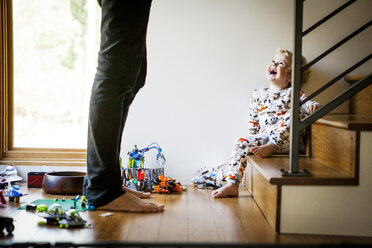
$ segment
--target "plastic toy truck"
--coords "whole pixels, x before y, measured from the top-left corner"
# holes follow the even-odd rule
[[[13,218],[7,217],[0,217],[0,229],[2,233],[5,228],[9,235],[10,234],[13,232],[14,228],[13,222]]]

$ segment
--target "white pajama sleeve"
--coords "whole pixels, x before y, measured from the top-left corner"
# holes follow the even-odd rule
[[[318,102],[311,100],[307,101],[306,103],[302,104],[300,108],[300,112],[304,114],[309,114],[308,107],[309,109],[309,107],[314,105],[321,106]],[[306,99],[306,97],[305,93],[301,90],[300,95],[300,102]]]
[[[259,105],[258,102],[259,96],[258,91],[257,89],[253,91],[250,101],[249,106],[249,119],[248,124],[249,130],[251,135],[257,134],[260,128],[259,121],[259,114],[258,109]]]

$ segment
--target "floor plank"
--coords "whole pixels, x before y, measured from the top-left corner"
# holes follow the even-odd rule
[[[23,186],[23,192],[30,194],[21,198],[21,204],[10,203],[5,207],[0,208],[0,215],[13,217],[15,226],[14,234],[0,236],[0,243],[7,242],[38,242],[42,241],[54,243],[58,241],[82,243],[99,241],[118,242],[173,242],[220,243],[246,243],[315,244],[348,242],[362,244],[372,244],[372,238],[351,237],[343,236],[301,235],[279,235],[274,232],[247,191],[243,187],[239,198],[214,199],[210,196],[211,190],[202,189],[194,190],[191,186],[186,193],[169,195],[153,194],[149,200],[164,204],[166,210],[162,213],[141,214],[131,213],[115,213],[107,218],[100,215],[106,211],[90,211],[81,213],[82,217],[91,224],[91,228],[73,229],[62,229],[53,226],[37,225],[44,220],[34,213],[16,209],[19,205],[41,198],[62,198],[63,196],[56,196],[43,193],[41,189],[28,189]],[[65,196],[68,200],[73,196]]]
[[[213,198],[209,198],[211,203],[213,216],[216,224],[218,237],[219,242],[228,243],[245,243],[250,242],[245,232],[244,227],[241,222],[234,206],[234,204],[239,198]]]
[[[188,210],[187,212],[188,204],[188,192],[185,192],[181,194],[176,194],[162,195],[165,199],[165,212],[161,213],[162,217],[161,223],[159,227],[159,235],[158,242],[188,242]]]
[[[210,198],[210,190],[198,189],[200,190],[193,189],[191,187],[188,196],[189,203],[188,208],[188,230],[189,236],[188,240],[192,242],[214,242],[218,241],[218,236],[217,227],[214,218]]]
[[[248,192],[241,192],[240,197],[234,202],[234,206],[237,213],[238,217],[244,228],[245,234],[250,243],[274,243],[276,236],[275,232],[270,225],[266,220],[257,206],[253,199]]]

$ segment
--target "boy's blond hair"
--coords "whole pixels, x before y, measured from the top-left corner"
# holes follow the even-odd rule
[[[309,68],[302,72],[301,77],[301,81],[302,85],[307,82],[309,74],[310,74],[311,70]],[[279,54],[280,53],[285,55],[286,56],[292,61],[292,52],[290,50],[278,48],[277,50],[277,54]],[[302,60],[301,67],[305,66],[307,63],[306,57],[302,56]],[[291,68],[293,67],[290,67],[289,70],[289,76],[291,79]]]

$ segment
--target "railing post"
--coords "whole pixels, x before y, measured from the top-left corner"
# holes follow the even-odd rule
[[[306,171],[302,172],[299,172],[299,147],[300,105],[301,76],[302,53],[303,9],[303,0],[294,0],[294,45],[292,63],[292,83],[291,106],[292,116],[291,120],[290,135],[290,146],[289,171],[282,170],[282,176],[311,176],[311,174]]]

